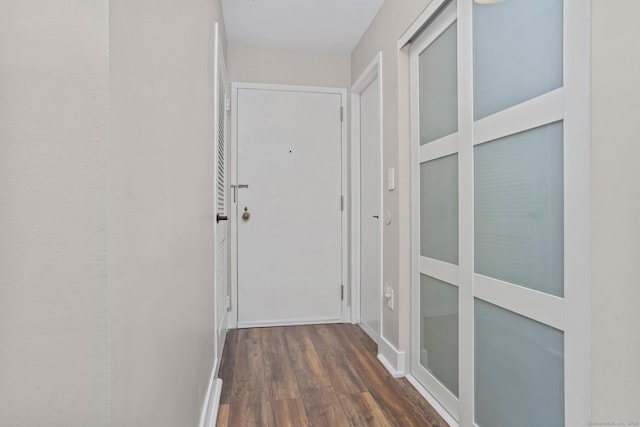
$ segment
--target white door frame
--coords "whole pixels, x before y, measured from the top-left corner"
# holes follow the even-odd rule
[[[380,305],[379,310],[380,330],[376,331],[377,337],[373,337],[377,343],[382,335],[383,295],[383,222],[382,218],[383,208],[384,183],[383,176],[383,97],[382,74],[382,52],[379,52],[352,86],[351,92],[351,116],[352,120],[351,135],[351,201],[351,285],[351,323],[355,324],[360,323],[361,317],[361,226],[360,216],[361,212],[361,134],[360,130],[361,124],[361,95],[377,77],[378,81],[379,97],[379,130],[380,180],[379,185],[380,191],[380,205],[379,209],[380,215],[379,227],[380,247]]]
[[[281,91],[315,93],[337,94],[341,95],[341,113],[342,120],[341,179],[342,205],[341,220],[341,245],[342,249],[341,276],[343,289],[342,310],[342,322],[349,322],[351,318],[347,295],[348,285],[348,209],[346,195],[348,190],[347,175],[348,160],[347,143],[347,126],[346,107],[347,89],[343,88],[279,85],[271,84],[232,82],[231,87],[231,152],[230,165],[232,169],[231,174],[231,185],[246,184],[238,182],[238,143],[237,139],[238,131],[238,89],[255,89]],[[229,316],[229,328],[237,328],[238,322],[238,232],[237,214],[238,204],[232,193],[230,206],[231,246],[231,300]]]

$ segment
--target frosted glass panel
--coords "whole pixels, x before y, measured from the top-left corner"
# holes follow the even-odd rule
[[[432,374],[456,396],[458,396],[458,288],[452,285],[425,275],[421,275],[420,335],[421,341],[420,364]]]
[[[498,3],[490,4],[474,4],[473,32],[474,36],[474,95],[475,119],[477,120],[563,86],[563,0],[509,0]]]
[[[445,136],[456,132],[458,128],[457,116],[457,27],[454,23],[419,55],[419,80],[420,94],[419,99],[420,121],[420,144],[422,145]]]
[[[475,146],[475,269],[477,273],[558,296],[563,296],[563,122],[559,122]]]
[[[421,164],[420,194],[421,255],[458,265],[458,154],[437,159]]]
[[[525,426],[564,427],[564,357],[563,332],[480,300],[475,300],[475,421],[481,427],[504,427]]]

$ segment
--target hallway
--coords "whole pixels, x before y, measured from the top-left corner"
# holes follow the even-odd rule
[[[376,358],[376,345],[357,325],[334,324],[253,329],[229,330],[219,372],[223,385],[217,427],[252,426],[400,426],[443,427],[447,425],[437,413],[419,394],[405,378],[393,379]]]

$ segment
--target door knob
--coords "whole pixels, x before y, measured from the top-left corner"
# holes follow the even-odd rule
[[[379,215],[374,215],[373,218],[379,219]]]
[[[242,214],[242,219],[246,221],[250,218],[251,215],[250,214],[247,207],[244,207],[244,212]]]
[[[219,214],[216,214],[216,223],[219,223],[221,221],[226,221],[228,220],[228,216]]]

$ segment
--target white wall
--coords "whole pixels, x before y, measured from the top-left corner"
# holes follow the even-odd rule
[[[219,0],[184,0],[146,1],[112,0],[110,10],[110,61],[109,234],[109,297],[111,349],[111,413],[113,426],[196,427],[214,360],[214,197],[214,83],[213,79],[214,23],[223,20]]]
[[[73,0],[61,1],[0,1],[0,425],[10,427],[79,427],[108,425],[108,354],[106,236],[106,163],[108,86],[108,0]]]
[[[593,248],[592,252],[593,296],[592,326],[593,336],[593,421],[598,422],[640,422],[640,308],[640,168],[638,164],[640,157],[640,46],[637,42],[639,35],[637,19],[640,14],[640,3],[636,0],[593,0],[592,41],[592,158]]]
[[[408,60],[407,51],[399,52],[397,46],[398,39],[428,5],[431,0],[386,0],[372,23],[351,55],[351,79],[355,82],[378,52],[382,50],[383,76],[383,169],[385,178],[388,168],[396,168],[396,190],[384,192],[383,201],[384,211],[392,214],[392,223],[384,226],[384,258],[383,273],[384,281],[395,290],[396,302],[396,310],[391,310],[385,305],[383,309],[382,328],[383,337],[398,349],[409,353],[409,328],[400,325],[409,325],[409,310],[399,310],[398,306],[408,308],[410,304],[410,187],[410,144]]]
[[[232,82],[298,85],[329,87],[350,87],[350,54],[312,52],[282,49],[272,49],[230,45],[228,52],[228,59],[227,63],[229,78]]]

